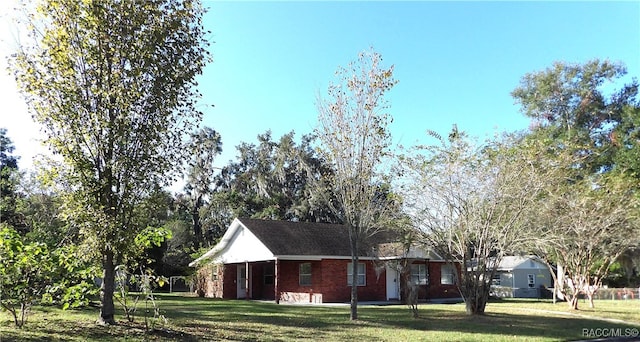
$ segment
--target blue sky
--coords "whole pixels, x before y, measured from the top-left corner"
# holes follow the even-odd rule
[[[312,131],[316,124],[316,96],[325,93],[337,67],[346,65],[357,57],[358,52],[372,47],[382,55],[386,66],[395,65],[395,78],[400,81],[387,97],[394,120],[391,128],[394,142],[409,145],[425,139],[425,130],[430,129],[445,134],[454,124],[478,137],[491,136],[494,132],[527,129],[529,120],[521,115],[510,94],[524,74],[548,68],[554,61],[583,62],[595,58],[625,62],[630,77],[640,75],[640,2],[241,2],[203,1],[210,10],[204,19],[205,28],[211,31],[213,61],[199,79],[205,123],[222,134],[224,152],[217,163],[220,167],[236,156],[235,146],[242,142],[256,142],[257,135],[271,129],[275,139],[292,130],[299,136]],[[16,153],[23,156],[20,167],[29,165],[28,159],[40,149],[35,142],[37,134],[10,78],[3,74],[0,80],[0,91],[6,101],[0,113],[0,127],[6,127],[17,148]],[[11,51],[7,33],[11,30],[1,28],[0,51],[4,56]]]
[[[550,67],[554,61],[581,62],[596,58],[625,62],[631,76],[640,73],[640,2],[279,2],[275,3],[219,2],[209,1],[204,4],[211,9],[203,22],[212,33],[214,62],[206,70],[201,82],[205,103],[216,105],[206,110],[205,124],[219,131],[223,137],[224,161],[235,156],[235,145],[241,141],[254,141],[257,134],[271,128],[275,138],[293,129],[299,135],[313,131],[316,121],[316,95],[324,93],[338,66],[347,64],[356,58],[358,52],[372,47],[383,56],[385,65],[395,65],[395,77],[400,81],[388,95],[394,122],[391,128],[395,143],[408,145],[424,139],[427,128],[446,134],[454,124],[475,136],[484,137],[498,131],[509,131],[528,128],[529,120],[521,115],[510,94],[524,74]]]

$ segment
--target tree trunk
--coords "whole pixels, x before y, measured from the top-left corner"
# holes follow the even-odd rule
[[[474,294],[474,295],[468,297],[465,303],[466,307],[466,313],[469,315],[483,315],[485,311],[487,300],[486,298],[482,298]]]
[[[484,314],[489,294],[488,285],[483,283],[478,284],[473,280],[465,280],[464,288],[463,288],[465,300],[466,313],[469,315],[482,315]]]
[[[589,292],[588,291],[587,295],[589,303],[589,307],[592,308],[596,307],[594,305],[594,294]]]
[[[594,298],[595,294],[599,288],[599,285],[590,285],[588,284],[584,286],[584,292],[588,299],[590,308],[594,308],[595,307],[594,302]]]
[[[195,239],[194,240],[196,250],[200,248],[202,244],[202,229],[199,214],[199,210],[202,206],[202,197],[199,195],[195,202],[191,212],[194,235]]]
[[[560,300],[567,300],[567,299],[564,293],[564,289],[565,273],[563,267],[560,263],[558,263],[557,268],[556,278],[556,282],[554,285],[554,303],[556,302],[556,298]]]
[[[114,317],[115,312],[114,301],[115,279],[115,268],[113,251],[108,247],[103,253],[102,259],[103,273],[103,277],[100,292],[101,307],[100,311],[100,315],[97,322],[104,325],[109,324],[116,324]],[[126,287],[126,284],[122,285]]]
[[[354,237],[355,234],[351,234],[350,240],[351,244],[352,262],[351,292],[350,313],[350,320],[358,320],[358,310],[357,312],[358,298],[357,284],[358,274],[358,263],[359,259],[358,254],[358,243],[357,238]]]
[[[569,303],[570,307],[574,310],[578,310],[578,300],[579,298],[577,294],[573,294],[570,298]]]

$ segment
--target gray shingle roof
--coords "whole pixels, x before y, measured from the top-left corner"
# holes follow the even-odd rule
[[[239,218],[240,222],[249,230],[275,255],[334,256],[350,256],[349,233],[346,226],[337,224],[279,221]],[[393,241],[389,234],[378,233],[369,239],[368,245],[362,247],[359,256],[365,256],[371,255],[372,247],[379,243]]]

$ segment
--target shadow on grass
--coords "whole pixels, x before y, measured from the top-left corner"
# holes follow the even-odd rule
[[[53,307],[38,307],[33,318],[23,330],[8,328],[10,321],[0,321],[0,341],[7,341],[141,341],[145,340],[168,341],[234,340],[239,341],[252,341],[257,340],[282,341],[306,339],[319,340],[438,340],[442,339],[469,340],[510,340],[514,337],[527,340],[540,339],[563,340],[574,340],[583,338],[583,329],[604,328],[608,329],[627,328],[625,324],[615,324],[585,317],[557,316],[546,313],[522,311],[504,313],[505,307],[489,308],[485,315],[469,316],[465,314],[463,304],[446,305],[430,304],[420,305],[420,319],[412,319],[410,310],[405,305],[385,306],[363,306],[359,308],[360,320],[353,322],[349,320],[349,306],[337,306],[277,305],[270,303],[241,300],[221,300],[169,295],[158,295],[158,304],[169,321],[165,328],[146,333],[141,305],[135,323],[126,322],[118,311],[119,325],[104,327],[94,324],[98,314],[97,308],[62,311]]]
[[[620,324],[616,324],[583,317],[551,317],[545,314],[535,313],[493,313],[489,311],[484,315],[467,316],[462,305],[423,305],[420,310],[421,318],[412,320],[410,310],[401,305],[395,306],[360,307],[359,311],[360,321],[350,323],[348,307],[286,305],[240,300],[220,300],[193,298],[182,298],[175,300],[165,296],[162,302],[168,316],[180,326],[194,328],[206,325],[235,330],[238,336],[251,336],[259,338],[264,330],[272,331],[271,339],[305,338],[300,335],[301,328],[312,331],[315,338],[330,338],[332,333],[351,335],[351,331],[360,329],[359,338],[376,338],[376,336],[363,336],[366,327],[392,330],[407,330],[427,332],[474,334],[492,335],[505,337],[514,336],[523,338],[530,337],[543,337],[563,340],[582,339],[583,329],[592,328],[623,329],[631,326]],[[532,304],[531,300],[523,300],[522,304]]]

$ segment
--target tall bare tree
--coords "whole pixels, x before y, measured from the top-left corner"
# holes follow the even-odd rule
[[[381,170],[381,164],[388,155],[391,141],[387,126],[391,119],[384,96],[397,82],[393,77],[393,66],[386,69],[381,66],[381,55],[372,50],[359,53],[357,61],[352,62],[346,67],[340,67],[336,73],[338,80],[329,86],[327,97],[318,96],[317,104],[319,125],[316,132],[322,144],[321,148],[335,172],[324,178],[323,188],[331,191],[320,191],[320,193],[335,193],[337,203],[329,203],[337,217],[341,219],[349,231],[352,267],[351,308],[350,318],[355,321],[358,317],[357,309],[358,287],[357,268],[361,244],[382,226],[388,210],[388,205],[387,192],[381,191],[381,185],[387,182]]]
[[[199,94],[195,89],[196,79],[208,60],[207,43],[201,21],[203,10],[198,0],[112,1],[40,0],[37,13],[30,13],[33,44],[23,46],[13,64],[17,82],[27,100],[34,118],[43,128],[50,149],[64,161],[58,172],[74,191],[65,200],[66,215],[81,227],[81,234],[97,249],[103,270],[99,323],[114,324],[114,289],[115,267],[126,259],[133,238],[144,228],[136,217],[140,212],[137,208],[156,186],[170,184],[184,155],[184,137],[197,126],[202,115],[194,106]]]
[[[528,241],[523,231],[527,226],[528,212],[544,184],[533,165],[528,162],[525,151],[512,146],[513,139],[498,140],[481,146],[474,143],[455,127],[446,140],[435,133],[430,133],[440,141],[439,145],[418,147],[402,159],[403,175],[402,192],[407,214],[411,217],[415,226],[421,233],[421,241],[441,254],[453,266],[459,267],[461,276],[456,283],[466,304],[467,314],[483,314],[488,300],[491,280],[503,256],[518,251]]]

